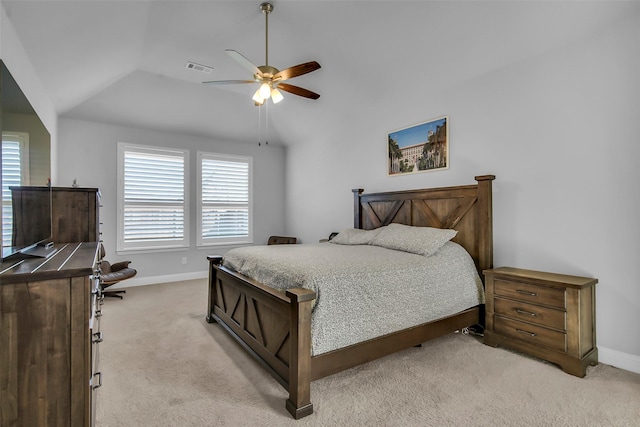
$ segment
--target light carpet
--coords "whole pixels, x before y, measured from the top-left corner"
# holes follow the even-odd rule
[[[477,337],[459,334],[450,335],[314,382],[311,387],[312,415],[296,421],[285,410],[286,391],[216,324],[205,322],[207,303],[207,280],[190,281],[128,288],[123,300],[107,298],[103,306],[102,329],[105,338],[98,351],[104,385],[98,390],[97,426],[472,426],[640,426],[640,375],[602,364],[588,368],[587,376],[581,379],[567,374],[554,365],[504,349],[485,346]]]

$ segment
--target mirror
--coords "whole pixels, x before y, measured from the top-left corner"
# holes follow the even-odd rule
[[[11,246],[12,229],[11,186],[48,186],[51,172],[50,134],[38,116],[6,66],[4,61],[0,60],[0,129],[2,133],[1,167],[2,203],[2,247]]]

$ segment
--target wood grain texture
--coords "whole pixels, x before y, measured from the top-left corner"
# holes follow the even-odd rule
[[[90,360],[91,331],[89,327],[91,282],[89,277],[95,265],[97,253],[97,242],[73,245],[57,245],[55,255],[48,259],[28,259],[20,261],[5,261],[0,267],[0,370],[0,426],[88,426],[90,419],[90,393],[89,384],[91,369]]]
[[[48,228],[46,221],[49,217],[49,213],[41,210],[48,206],[46,199],[51,197],[51,227],[52,241],[56,243],[83,242],[94,242],[100,240],[99,217],[100,191],[96,188],[53,187],[49,196],[49,187],[24,187],[13,187],[12,196],[14,209],[13,214],[14,234],[13,238],[16,246],[33,243],[33,235],[42,235],[41,229],[34,233],[33,227],[38,225],[38,221],[32,221],[33,215],[43,219],[42,226]],[[29,218],[28,222],[24,222],[25,218]]]
[[[509,347],[557,364],[566,372],[581,377],[585,376],[587,365],[598,363],[595,330],[595,285],[598,279],[505,267],[485,271],[487,299],[486,310],[486,328],[483,342],[488,345]]]
[[[68,359],[70,339],[68,328],[70,317],[70,305],[68,281],[63,279],[42,282],[28,282],[0,287],[2,319],[6,315],[12,317],[11,328],[15,331],[9,335],[9,339],[0,343],[0,348],[9,349],[9,355],[15,355],[16,359],[2,352],[0,383],[2,384],[3,406],[5,397],[9,403],[8,407],[13,409],[10,414],[3,414],[2,425],[64,425],[69,423],[69,414],[71,401],[69,393],[71,367]],[[6,389],[4,384],[11,384]],[[53,371],[57,375],[49,375]]]

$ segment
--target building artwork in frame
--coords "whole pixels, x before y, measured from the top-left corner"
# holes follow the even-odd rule
[[[449,165],[448,115],[406,128],[390,132],[388,136],[388,175],[401,175],[429,171],[447,169]]]

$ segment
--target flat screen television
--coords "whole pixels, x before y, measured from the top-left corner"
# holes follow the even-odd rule
[[[3,259],[19,254],[34,257],[49,257],[55,252],[52,240],[52,191],[50,187],[20,187],[9,187],[11,194],[12,224],[11,245],[3,248]]]
[[[51,238],[51,217],[52,213],[50,180],[51,172],[50,134],[2,59],[0,61],[0,129],[2,133],[2,141],[0,153],[0,183],[2,187],[2,220],[0,228],[1,233],[2,259],[22,253],[38,256],[48,256],[53,252],[47,245]],[[29,201],[21,200],[20,206],[14,206],[11,188],[26,186],[39,189],[41,195]],[[14,224],[19,225],[19,229],[14,230]],[[13,216],[18,214],[16,223]]]

